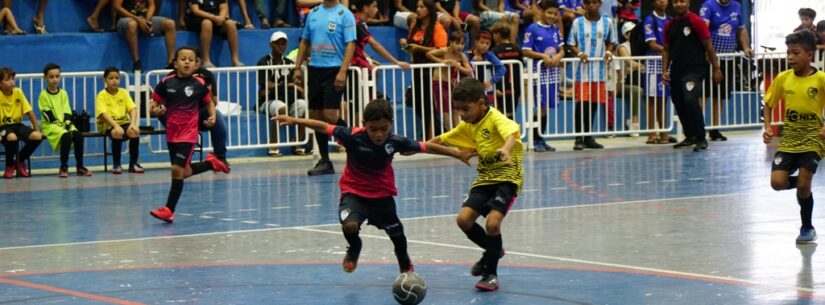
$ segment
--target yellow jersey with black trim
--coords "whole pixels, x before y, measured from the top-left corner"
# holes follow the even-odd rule
[[[821,159],[825,153],[825,140],[818,134],[823,126],[823,110],[825,106],[825,72],[817,71],[813,74],[802,77],[796,76],[792,69],[781,72],[775,79],[765,96],[765,104],[774,109],[780,100],[784,100],[785,109],[783,133],[777,151],[792,153],[816,152]]]
[[[439,136],[443,143],[461,148],[473,149],[477,151],[479,160],[477,167],[478,175],[471,187],[494,184],[504,182],[511,182],[517,186],[516,193],[520,193],[523,183],[524,173],[522,164],[523,150],[520,140],[520,128],[518,124],[505,116],[495,108],[488,108],[487,114],[478,122],[473,125],[462,121],[453,129]],[[506,138],[511,135],[515,136],[516,142],[510,155],[511,159],[511,164],[503,162],[497,150],[504,146]]]
[[[105,89],[102,90],[98,93],[95,108],[95,113],[97,130],[104,133],[110,126],[101,116],[102,113],[106,113],[112,118],[114,122],[120,125],[129,124],[132,118],[129,117],[129,112],[136,107],[133,100],[126,89],[119,87],[117,93],[113,95]]]
[[[22,123],[22,119],[23,115],[33,110],[21,89],[14,87],[11,95],[7,95],[1,92],[0,93],[0,126]]]

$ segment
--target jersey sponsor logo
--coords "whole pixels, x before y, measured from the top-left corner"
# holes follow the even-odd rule
[[[3,125],[12,124],[17,122],[12,118],[10,117],[3,117],[2,120]]]
[[[186,96],[187,97],[191,97],[194,93],[194,88],[191,86],[187,86],[184,88],[184,92]]]
[[[549,47],[545,49],[543,53],[550,56],[555,56],[557,53],[557,49],[554,47]]]
[[[685,84],[685,89],[686,87],[687,91],[692,91],[695,87],[695,83],[692,81],[690,81]]]
[[[344,14],[344,13],[343,9],[342,9],[338,11],[338,14],[339,16]]]
[[[785,115],[785,120],[791,122],[801,122],[820,121],[819,117],[814,113],[799,113],[795,110],[787,109]]]
[[[388,155],[392,155],[394,152],[394,147],[389,143],[387,143],[384,148]]]
[[[333,22],[329,22],[328,25],[328,31],[330,32],[334,32],[336,28],[336,24]]]
[[[733,28],[730,24],[726,23],[724,24],[723,24],[719,27],[717,32],[719,36],[728,37],[730,37],[731,36],[733,32]]]
[[[818,88],[813,87],[809,87],[807,91],[807,94],[810,99],[815,99],[815,98],[818,93]]]
[[[692,29],[688,26],[685,26],[683,29],[683,33],[686,37],[690,35],[692,33]]]
[[[489,129],[488,128],[484,128],[481,133],[483,139],[485,140],[489,140],[491,135],[491,133]]]
[[[653,32],[652,25],[648,24],[645,24],[645,33],[649,34],[653,34]]]
[[[777,155],[774,159],[773,163],[776,165],[780,165],[781,164],[783,159],[781,155]]]
[[[530,40],[531,34],[532,33],[528,32],[524,34],[524,37],[523,41],[524,43],[528,43]]]
[[[487,166],[496,164],[502,161],[501,156],[500,154],[495,154],[494,156],[490,157],[480,157],[479,160],[479,166]]]
[[[349,216],[351,212],[349,208],[348,208],[341,211],[339,216],[341,221],[343,221]]]
[[[705,15],[707,11],[708,8],[706,7],[702,7],[700,10],[700,15]]]

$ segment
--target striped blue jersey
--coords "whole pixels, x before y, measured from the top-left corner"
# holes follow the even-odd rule
[[[576,46],[585,54],[590,58],[596,59],[604,57],[606,50],[607,44],[617,45],[617,39],[615,26],[611,18],[602,16],[596,21],[591,21],[585,18],[585,16],[580,16],[573,21],[567,43],[572,46]],[[603,61],[583,63],[576,61],[575,69],[576,80],[582,82],[605,82],[608,65]]]
[[[707,0],[702,5],[699,12],[699,16],[704,20],[709,23],[709,28],[713,45],[717,54],[726,53],[731,53],[735,51],[737,44],[736,40],[738,29],[744,27],[741,16],[741,6],[737,1],[732,0],[726,5],[722,5],[716,0]]]

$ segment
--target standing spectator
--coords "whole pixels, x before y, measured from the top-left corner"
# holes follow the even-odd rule
[[[493,39],[491,32],[483,29],[479,34],[479,39],[475,42],[474,46],[468,53],[468,59],[471,64],[486,61],[490,63],[492,67],[492,74],[489,66],[476,65],[474,73],[477,79],[483,82],[484,88],[489,98],[493,95],[494,106],[498,109],[503,109],[508,106],[503,104],[503,99],[495,95],[493,86],[499,83],[506,73],[507,69],[490,49]]]
[[[21,90],[15,86],[15,73],[11,68],[3,67],[0,71],[0,133],[5,152],[6,167],[3,178],[12,179],[16,171],[18,176],[29,177],[29,173],[25,166],[26,162],[42,140],[38,122],[30,104]],[[24,115],[31,121],[32,127],[28,127],[21,122]],[[23,149],[18,153],[19,141],[25,142]]]
[[[561,81],[559,68],[561,59],[565,56],[563,39],[556,24],[560,16],[560,8],[557,2],[548,0],[539,4],[542,13],[539,21],[531,25],[526,29],[522,48],[525,56],[535,59],[534,64],[531,68],[541,76],[533,85],[534,91],[534,100],[537,104],[539,111],[538,119],[539,128],[533,128],[534,148],[536,152],[555,151],[556,149],[548,144],[541,135],[548,126],[547,110],[555,107],[557,103],[558,85]]]
[[[625,126],[630,130],[639,130],[640,126],[638,114],[639,110],[639,104],[643,99],[643,91],[641,87],[640,72],[643,66],[639,61],[627,59],[615,64],[615,68],[617,69],[616,78],[617,97],[621,97],[626,104],[629,104],[631,117],[625,121]],[[631,31],[637,26],[632,22],[626,22],[622,27],[621,33],[626,40],[617,47],[617,55],[620,57],[632,57],[632,52],[629,39]],[[639,136],[635,133],[629,136],[633,137]]]
[[[613,56],[612,51],[617,42],[616,31],[614,24],[611,18],[600,15],[599,10],[602,4],[601,0],[586,0],[583,2],[585,9],[585,15],[577,18],[572,24],[568,42],[571,51],[578,57],[581,62],[576,64],[575,71],[576,81],[574,89],[577,104],[574,119],[575,133],[589,133],[596,113],[602,104],[607,102],[606,80],[605,75],[608,71]],[[573,150],[581,150],[585,148],[600,149],[604,147],[595,141],[591,136],[577,136]],[[603,58],[603,61],[593,63],[589,62],[589,58]]]
[[[647,120],[649,129],[657,129],[657,122],[664,128],[666,121],[666,106],[667,98],[670,94],[670,86],[662,81],[662,60],[648,60],[645,66],[645,71],[644,86],[648,100],[647,107]],[[668,0],[653,0],[654,11],[650,15],[646,17],[643,23],[644,39],[648,46],[647,56],[661,56],[664,42],[664,26],[671,18],[667,15],[666,10],[668,4]],[[647,144],[669,144],[670,137],[667,132],[662,132],[657,137],[656,133],[648,133]]]
[[[277,1],[255,0],[254,4],[255,4],[256,13],[258,17],[261,22],[261,29],[268,29],[271,27],[289,27],[289,24],[285,21],[286,17],[287,7],[288,1]],[[270,23],[269,18],[267,18],[265,11],[265,2],[269,2],[270,5],[275,5],[271,9],[272,13],[272,19],[275,23]]]
[[[816,17],[816,11],[810,8],[800,8],[798,12],[798,16],[800,20],[801,24],[793,31],[796,32],[806,29],[816,33],[816,26],[813,24]]]
[[[186,15],[186,21],[187,29],[191,31],[200,33],[201,48],[202,56],[202,66],[206,68],[216,67],[211,60],[210,53],[211,43],[214,29],[218,29],[220,33],[225,35],[229,44],[231,59],[233,66],[244,66],[238,56],[238,34],[237,23],[229,18],[229,9],[226,0],[189,0],[189,4]]]
[[[746,57],[753,58],[748,34],[742,19],[742,11],[739,3],[735,0],[706,0],[701,6],[699,15],[705,22],[711,33],[713,47],[716,53],[721,54],[732,53],[736,51],[738,39]],[[729,100],[734,84],[737,79],[735,72],[737,71],[735,57],[723,57],[720,62],[723,75],[722,83],[712,87],[710,82],[705,82],[705,96],[711,98],[711,108],[712,124],[718,127],[721,113],[724,109],[723,102]],[[712,141],[724,141],[728,139],[717,129],[713,129],[708,132]]]
[[[705,130],[703,112],[699,104],[702,93],[701,83],[706,81],[709,60],[713,68],[713,82],[718,84],[723,79],[718,59],[711,40],[711,34],[706,23],[697,15],[689,11],[690,0],[674,0],[673,5],[675,16],[664,26],[664,46],[662,56],[662,80],[671,84],[671,98],[683,129],[686,138],[681,142],[673,146],[677,149],[694,146],[694,151],[707,150],[708,143],[705,137]]]
[[[490,29],[492,25],[501,20],[508,22],[511,28],[511,32],[510,41],[517,41],[518,37],[518,31],[520,22],[520,18],[518,14],[504,10],[504,0],[473,0],[473,6],[475,15],[480,19],[481,28]]]
[[[78,130],[71,118],[72,111],[67,92],[60,88],[61,71],[59,66],[50,62],[44,68],[44,78],[47,83],[47,88],[43,89],[38,98],[38,105],[41,113],[43,134],[48,140],[53,150],[60,152],[60,157],[59,178],[68,178],[68,168],[69,150],[74,146],[77,176],[92,176],[92,172],[87,169],[83,166],[83,157],[84,145],[83,136]]]
[[[495,83],[496,100],[501,104],[498,108],[502,113],[510,119],[513,119],[517,106],[520,102],[522,95],[522,83],[521,64],[505,63],[506,72],[500,82]],[[494,45],[492,51],[499,60],[504,61],[508,60],[522,62],[523,58],[522,48],[510,40],[510,29],[508,25],[497,23],[492,27],[491,32]]]
[[[244,20],[243,30],[244,29],[255,29],[255,27],[250,17],[249,16],[246,3],[246,0],[237,0],[238,6],[239,4],[239,9],[241,13]],[[278,2],[284,2],[282,1],[275,1]]]
[[[267,70],[258,70],[258,77],[259,95],[258,102],[259,112],[265,112],[271,117],[284,114],[293,117],[304,117],[307,106],[304,97],[304,88],[296,85],[292,78],[292,70],[274,68]],[[294,65],[293,61],[283,56],[288,42],[288,37],[284,32],[278,31],[271,35],[269,46],[272,52],[264,56],[257,62],[257,66],[271,66]],[[270,143],[278,143],[280,139],[276,121],[271,121],[270,136]],[[269,149],[269,156],[280,156],[280,149],[273,147]],[[297,155],[304,155],[303,148],[295,148],[293,152]],[[304,128],[298,128],[298,137],[303,139]]]
[[[165,40],[167,60],[167,65],[171,64],[174,56],[176,34],[175,23],[171,19],[155,15],[157,11],[156,0],[139,1],[135,0],[113,0],[111,6],[121,18],[117,22],[117,30],[120,35],[125,36],[129,50],[131,54],[133,62],[133,71],[142,70],[142,66],[138,52],[138,34],[147,34],[152,36],[159,35],[163,35]]]
[[[122,145],[128,138],[129,144],[129,162],[128,173],[144,174],[144,169],[138,164],[140,132],[138,125],[139,120],[134,102],[126,89],[120,87],[120,71],[114,67],[104,69],[104,80],[106,87],[98,93],[95,105],[95,115],[97,123],[97,130],[111,139],[113,163],[113,174],[117,175],[122,174],[121,159]]]
[[[308,53],[310,58],[308,65],[308,90],[310,117],[317,120],[322,120],[332,124],[338,123],[341,99],[346,87],[346,81],[348,69],[354,55],[356,35],[355,18],[348,8],[337,0],[324,0],[323,4],[313,8],[307,17],[306,24],[303,29],[301,40],[293,74],[293,79],[297,85],[303,85],[302,65]],[[333,165],[329,158],[328,143],[330,136],[322,133],[316,133],[315,138],[317,142],[321,158],[314,168],[308,171],[308,175],[334,174]]]

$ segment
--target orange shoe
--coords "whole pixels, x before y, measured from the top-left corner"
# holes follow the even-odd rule
[[[174,219],[174,212],[173,212],[168,208],[166,206],[150,211],[150,215],[151,215],[156,218],[166,222],[169,223],[173,223]]]
[[[222,172],[228,174],[230,173],[230,170],[226,163],[225,163],[218,158],[218,157],[211,153],[209,153],[206,158],[206,161],[211,163],[214,171],[217,172]]]
[[[354,272],[357,267],[357,258],[355,259],[351,259],[349,253],[347,252],[344,257],[342,265],[343,266],[343,270],[348,273]]]

